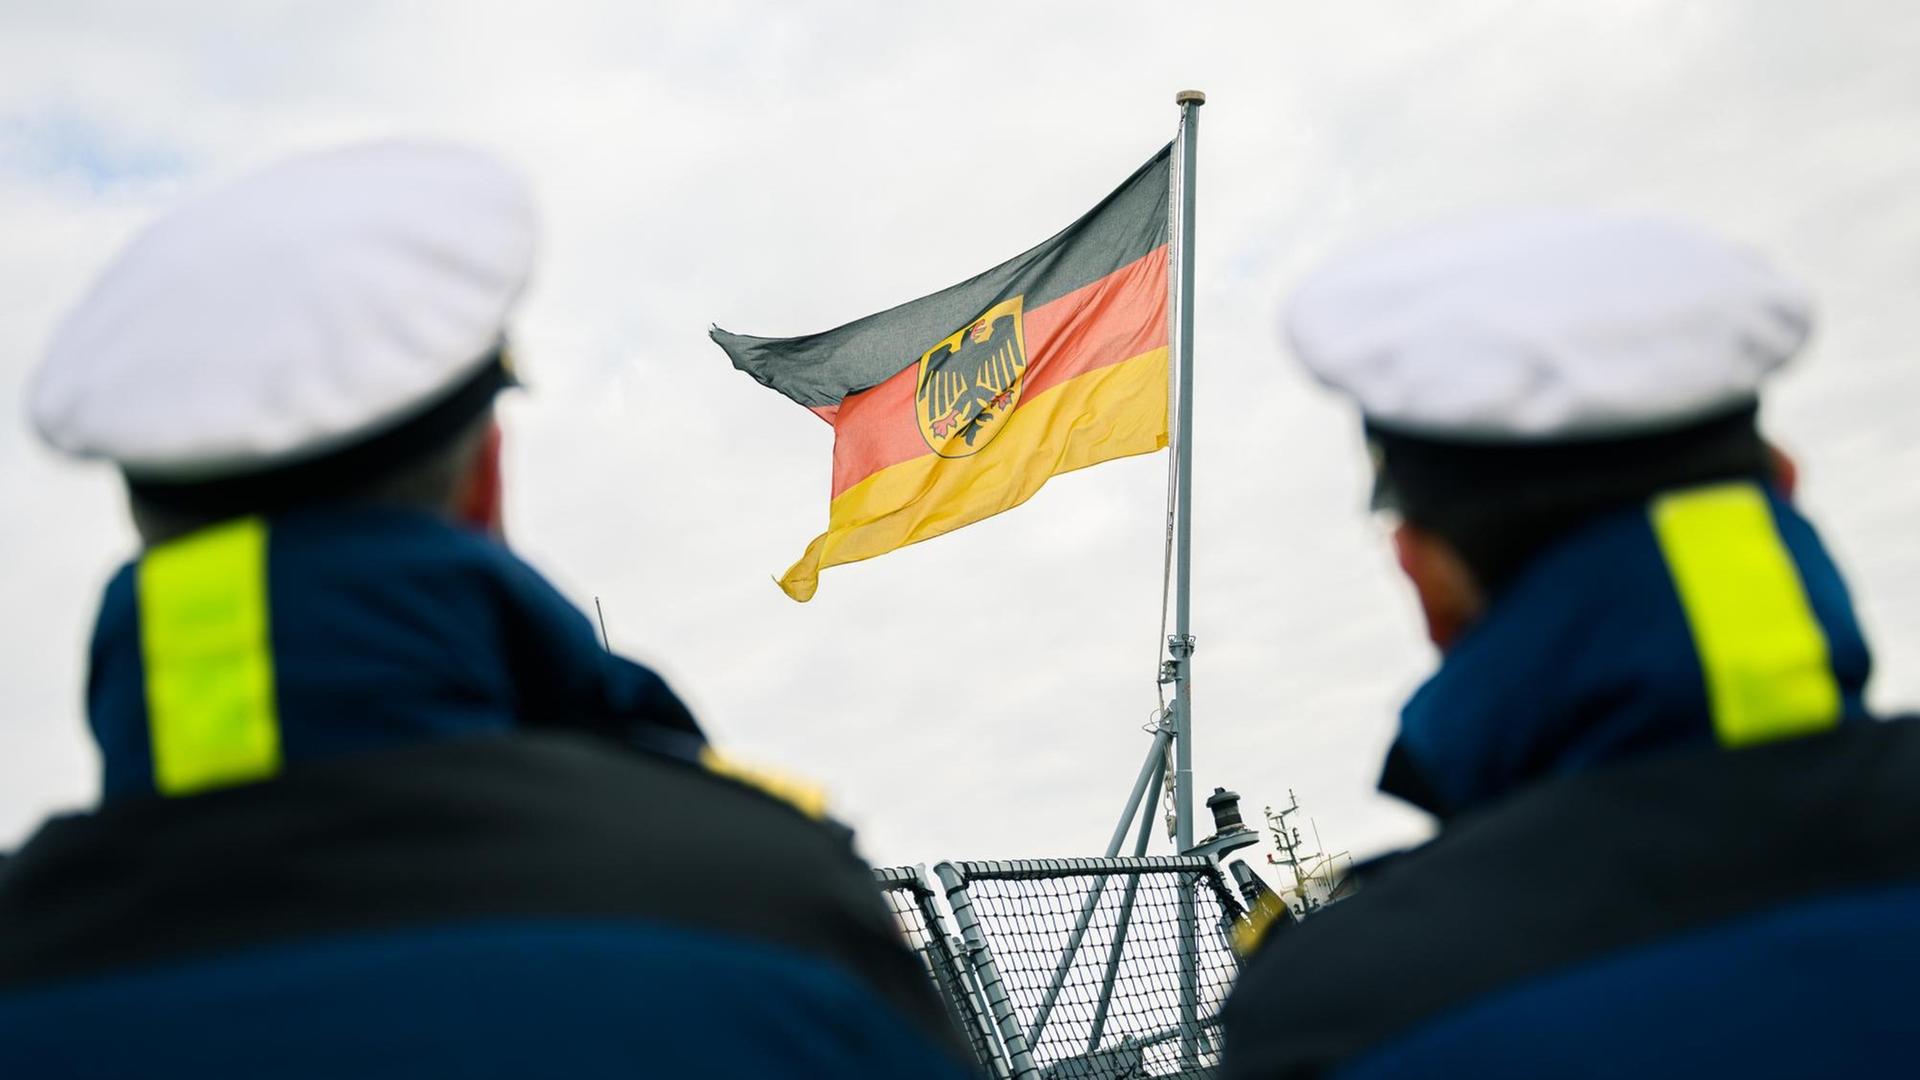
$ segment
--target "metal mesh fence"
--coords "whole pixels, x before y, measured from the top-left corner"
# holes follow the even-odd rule
[[[988,1075],[996,1078],[1009,1076],[1004,1054],[992,1030],[978,987],[936,904],[935,894],[919,870],[912,868],[878,868],[873,871],[876,882],[904,938],[924,966],[953,1020],[971,1047],[976,1061]]]
[[[1210,1077],[1219,1058],[1218,1013],[1238,969],[1230,944],[1232,922],[1242,911],[1215,868],[1203,858],[1156,858],[947,863],[938,868],[962,934],[986,947],[976,956],[983,995],[1015,1072],[1057,1080],[1101,1080],[1149,1076]]]

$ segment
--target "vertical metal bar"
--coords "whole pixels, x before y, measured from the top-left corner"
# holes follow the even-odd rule
[[[962,981],[968,998],[970,1013],[979,1025],[985,1048],[990,1060],[986,1065],[996,1080],[1010,1080],[1012,1073],[1006,1049],[996,1031],[981,988],[978,974],[970,966],[963,972]],[[955,943],[960,944],[957,937]]]
[[[1153,807],[1157,802],[1164,773],[1165,753],[1168,742],[1173,738],[1172,729],[1163,726],[1157,732],[1128,801],[1124,815],[1110,838],[1104,857],[1111,859],[1117,855],[1136,814],[1142,815],[1143,833],[1154,817]],[[1036,1045],[1054,1007],[1104,890],[1109,877],[1103,874],[1095,878],[1078,914],[1075,925],[1027,1034],[1028,1045]],[[1150,782],[1153,794],[1141,802]]]
[[[1118,915],[1114,938],[1110,948],[1087,1050],[1090,1055],[1097,1050],[1101,1039],[1130,922],[1130,917],[1140,879],[1138,874],[1129,875]],[[1153,815],[1149,813],[1141,818],[1133,855],[1137,858],[1143,856],[1151,838]],[[1146,804],[1150,807],[1158,801],[1160,790],[1160,779],[1157,774]]]
[[[978,973],[970,964],[961,968],[957,977],[961,984],[961,993],[965,995],[969,1021],[977,1026],[974,1035],[990,1060],[982,1064],[998,1080],[1010,1080],[1012,1073],[1006,1050],[997,1032],[981,986]],[[958,937],[953,937],[951,947],[957,956],[964,953],[964,945]]]
[[[1206,96],[1198,91],[1181,91],[1175,99],[1182,111],[1178,266],[1179,407],[1176,486],[1176,603],[1175,640],[1172,651],[1175,662],[1176,740],[1175,786],[1176,850],[1184,854],[1193,842],[1191,757],[1192,725],[1190,688],[1193,641],[1190,627],[1192,459],[1194,292],[1197,113]],[[1183,1065],[1191,1067],[1197,1060],[1197,961],[1195,935],[1195,905],[1190,890],[1182,889],[1180,908],[1180,980]]]
[[[1177,457],[1175,642],[1172,647],[1175,661],[1176,739],[1175,789],[1176,849],[1183,852],[1192,845],[1191,752],[1192,721],[1190,697],[1192,641],[1190,628],[1193,369],[1193,286],[1197,109],[1206,99],[1197,91],[1184,91],[1175,98],[1183,110],[1180,183],[1181,204],[1178,231],[1178,309],[1179,371]]]
[[[968,953],[969,960],[979,974],[982,989],[1002,1036],[1015,1080],[1027,1080],[1039,1076],[1012,1005],[979,925],[963,880],[957,869],[950,863],[942,862],[933,870],[945,887],[950,907]]]
[[[994,1023],[979,988],[977,976],[970,965],[963,963],[964,947],[960,939],[948,931],[946,919],[934,902],[934,892],[929,882],[926,868],[924,864],[914,867],[919,887],[913,890],[914,902],[927,929],[928,951],[942,968],[948,991],[968,1036],[968,1041],[987,1056],[980,1064],[998,1080],[1007,1080],[1011,1075],[1004,1048],[996,1035]]]

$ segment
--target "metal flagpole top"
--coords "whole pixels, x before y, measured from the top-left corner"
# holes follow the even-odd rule
[[[1198,90],[1183,90],[1176,93],[1175,104],[1183,106],[1188,104],[1203,105],[1207,102],[1205,92]]]

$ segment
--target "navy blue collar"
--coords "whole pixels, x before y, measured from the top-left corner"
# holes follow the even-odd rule
[[[294,511],[268,520],[266,588],[280,758],[287,765],[425,740],[534,728],[583,730],[677,757],[696,757],[703,740],[688,710],[653,671],[604,651],[588,619],[503,545],[427,514],[378,507]],[[155,791],[136,561],[122,568],[107,588],[93,640],[88,698],[90,726],[102,752],[104,800]]]
[[[1528,564],[1446,656],[1440,669],[1407,703],[1380,787],[1444,818],[1484,804],[1530,782],[1648,753],[1716,744],[1705,679],[1684,608],[1646,511],[1637,509],[1607,517],[1563,540]],[[1861,718],[1870,658],[1843,581],[1810,525],[1783,500],[1769,493],[1773,517],[1826,641],[1845,719]]]

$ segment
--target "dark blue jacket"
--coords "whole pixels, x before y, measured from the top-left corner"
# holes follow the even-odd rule
[[[1439,838],[1362,874],[1359,895],[1270,937],[1247,964],[1224,1017],[1227,1077],[1419,1077],[1908,1075],[1919,1030],[1904,988],[1920,948],[1920,724],[1869,720],[1861,699],[1870,661],[1840,577],[1808,524],[1782,500],[1748,483],[1673,492],[1566,537],[1526,568],[1409,703],[1381,785],[1441,817]]]
[[[94,644],[90,718],[103,750],[105,800],[97,812],[54,820],[0,868],[0,1076],[960,1076],[960,1053],[925,977],[901,942],[844,830],[703,767],[706,745],[688,712],[652,672],[604,652],[584,618],[500,546],[419,514],[339,510],[233,522],[152,550],[111,584]]]

